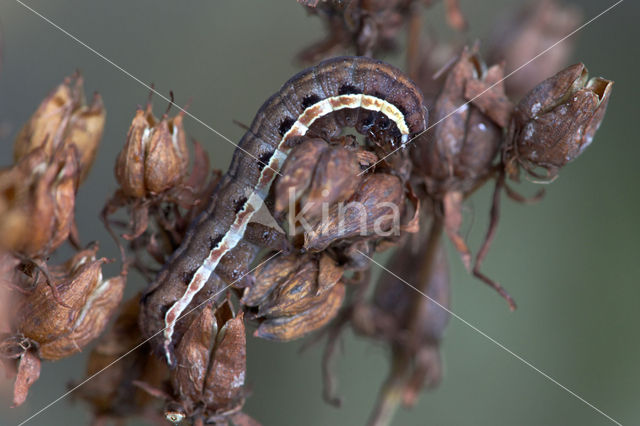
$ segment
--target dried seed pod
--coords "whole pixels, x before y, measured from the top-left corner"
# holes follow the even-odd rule
[[[490,58],[496,62],[506,61],[506,70],[510,72],[526,63],[527,65],[512,75],[505,82],[508,94],[513,98],[517,99],[525,95],[542,76],[550,75],[566,65],[574,49],[575,38],[564,39],[566,35],[578,27],[582,18],[582,14],[576,6],[569,4],[562,4],[555,0],[542,0],[534,2],[528,2],[519,10],[502,19],[494,28],[490,44]],[[544,50],[545,54],[533,61],[529,60]],[[563,38],[562,44],[556,42]],[[548,50],[551,45],[553,49]]]
[[[612,88],[614,82],[598,77],[588,80],[588,71],[582,63],[571,66],[542,82],[524,97],[517,106],[510,127],[508,141],[503,154],[509,176],[516,177],[518,173],[518,164],[533,176],[551,178],[557,175],[559,169],[582,153],[591,142],[604,117]],[[546,176],[534,172],[537,167],[546,170]]]
[[[340,147],[332,147],[320,154],[312,178],[310,188],[301,210],[309,218],[316,217],[322,213],[323,206],[329,206],[337,202],[348,199],[353,195],[361,179],[359,176],[360,170],[358,157],[355,151]]]
[[[246,366],[246,341],[243,314],[235,315],[229,301],[225,301],[215,312],[211,306],[205,306],[192,321],[176,348],[177,368],[171,372],[171,383],[176,394],[175,409],[167,409],[167,418],[172,422],[176,412],[184,412],[189,419],[195,416],[206,419],[232,412],[238,411],[244,403],[244,382]]]
[[[43,147],[39,147],[27,154],[14,166],[10,169],[0,172],[0,232],[2,236],[0,246],[32,258],[43,256],[51,252],[66,240],[73,225],[75,197],[77,186],[78,173],[75,147],[69,147],[56,151],[51,159],[48,159]]]
[[[51,289],[43,276],[39,279],[33,292],[25,296],[19,305],[17,312],[15,330],[37,343],[40,359],[57,360],[78,352],[88,343],[101,333],[121,299],[125,281],[123,275],[103,281],[101,268],[106,259],[96,259],[97,245],[78,253],[64,265],[49,268],[50,273],[63,305],[54,299]]]
[[[106,112],[100,95],[96,93],[90,105],[86,104],[83,87],[83,78],[78,74],[68,78],[46,97],[17,136],[14,147],[14,157],[17,162],[37,148],[42,146],[47,158],[51,158],[61,147],[74,145],[78,151],[79,171],[79,182],[84,181],[94,161],[98,146],[102,137],[106,116]]]
[[[252,274],[254,285],[245,289],[241,302],[246,306],[258,308],[258,317],[273,317],[294,315],[321,301],[325,292],[336,284],[342,277],[344,269],[336,264],[334,260],[326,253],[318,255],[313,254],[277,256],[257,268]]]
[[[287,159],[282,170],[282,175],[276,183],[275,189],[276,199],[275,209],[278,214],[288,210],[290,214],[294,212],[307,219],[319,216],[325,208],[339,201],[347,199],[353,194],[360,180],[360,158],[357,151],[339,146],[329,146],[324,140],[317,138],[312,138],[306,140],[295,147]]]
[[[465,48],[449,72],[435,106],[434,115],[435,128],[421,136],[422,142],[418,141],[415,145],[416,155],[413,159],[415,167],[426,177],[429,194],[439,196],[450,190],[468,190],[480,179],[490,172],[491,165],[497,153],[502,133],[502,126],[507,126],[512,107],[505,95],[502,82],[503,68],[500,64],[487,69],[481,59],[476,45],[473,49]]]
[[[101,96],[96,92],[90,105],[84,105],[72,113],[66,132],[65,139],[65,145],[72,144],[77,147],[79,155],[78,159],[80,172],[79,183],[82,183],[86,178],[94,162],[102,136],[106,120],[106,112]]]
[[[376,236],[383,237],[400,234],[400,221],[403,209],[404,197],[404,188],[400,179],[392,175],[377,173],[366,176],[361,182],[355,194],[345,203],[340,203],[331,207],[328,212],[328,216],[315,221],[311,225],[311,229],[305,232],[304,248],[313,251],[319,251],[323,250],[336,241],[354,237],[363,237]]]
[[[141,198],[159,194],[178,185],[184,179],[189,159],[185,133],[183,127],[183,111],[169,119],[166,113],[158,123],[152,113],[150,103],[145,110],[138,109],[130,127],[125,145],[119,154],[116,162],[115,173],[117,179],[124,194],[130,197]]]
[[[308,189],[319,157],[329,146],[324,140],[317,138],[313,138],[304,141],[295,147],[288,156],[281,170],[281,175],[276,182],[275,187],[276,200],[275,203],[275,211],[281,213],[289,209],[291,202],[297,203],[298,201]]]
[[[276,340],[289,340],[298,338],[323,326],[334,317],[344,298],[344,284],[340,281],[345,270],[339,266],[325,253],[318,255],[308,253],[303,255],[277,256],[259,267],[253,272],[254,286],[247,288],[241,302],[246,306],[254,308],[255,314],[261,321],[261,325],[256,332],[256,336]]]
[[[271,340],[284,341],[288,341],[300,338],[310,333],[323,327],[336,316],[344,300],[346,288],[342,281],[340,281],[324,294],[323,301],[312,306],[306,310],[292,316],[286,316],[275,318],[269,318],[263,321],[254,334],[257,337]]]
[[[14,158],[17,162],[26,155],[37,148],[43,146],[46,157],[50,158],[53,154],[64,142],[64,137],[72,112],[81,107],[83,100],[83,81],[81,77],[75,75],[65,79],[63,83],[46,96],[32,116],[17,135],[14,145]]]

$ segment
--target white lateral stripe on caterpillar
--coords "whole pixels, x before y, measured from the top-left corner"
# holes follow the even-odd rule
[[[394,122],[402,135],[403,144],[408,138],[409,130],[401,111],[391,103],[371,95],[359,94],[348,94],[326,98],[306,108],[291,127],[284,135],[260,175],[258,181],[243,207],[236,215],[233,223],[221,240],[211,251],[209,255],[196,271],[191,279],[183,296],[172,305],[165,315],[165,324],[163,344],[168,364],[172,365],[171,345],[176,323],[182,313],[192,301],[194,297],[204,286],[217,266],[222,257],[235,247],[242,239],[252,217],[268,194],[271,185],[287,157],[290,150],[285,143],[289,138],[296,136],[304,136],[310,127],[315,121],[331,112],[347,108],[351,109],[360,108],[381,112]]]

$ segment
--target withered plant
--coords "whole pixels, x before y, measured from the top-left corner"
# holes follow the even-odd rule
[[[435,3],[429,0],[298,0],[312,14],[325,22],[328,34],[297,57],[304,64],[343,54],[375,57],[392,51],[406,54],[406,74],[415,82],[424,128],[409,138],[391,118],[411,111],[386,113],[391,103],[354,117],[334,104],[335,117],[322,117],[292,141],[277,171],[259,209],[253,193],[224,198],[228,187],[246,178],[257,163],[261,176],[273,166],[268,152],[237,150],[235,156],[249,156],[245,169],[226,174],[210,170],[208,156],[198,141],[189,146],[182,110],[171,117],[171,103],[159,119],[154,115],[151,99],[134,116],[114,166],[118,190],[105,202],[101,219],[121,249],[121,274],[105,280],[101,267],[111,260],[98,256],[98,244],[83,247],[73,221],[76,194],[94,162],[105,123],[105,106],[97,93],[87,105],[80,73],[74,73],[44,99],[15,139],[13,164],[0,171],[0,361],[14,381],[13,406],[23,404],[42,367],[41,363],[71,356],[94,342],[86,372],[90,379],[73,391],[92,408],[95,425],[124,421],[137,415],[155,423],[258,425],[242,408],[250,393],[246,385],[246,358],[260,355],[246,352],[247,328],[258,338],[286,342],[316,333],[314,341],[327,338],[322,365],[325,401],[337,406],[341,403],[334,366],[341,333],[347,328],[390,349],[390,371],[371,413],[369,425],[389,425],[397,408],[415,404],[422,389],[436,387],[444,378],[439,347],[450,316],[449,265],[445,255],[443,235],[454,245],[466,270],[498,292],[513,310],[517,305],[506,289],[480,270],[498,226],[502,193],[520,203],[538,201],[542,192],[528,199],[511,186],[522,178],[549,183],[590,144],[603,119],[613,84],[604,78],[589,78],[584,64],[565,66],[572,47],[567,43],[505,80],[513,69],[575,28],[581,18],[578,11],[549,0],[533,3],[500,24],[486,46],[444,42],[422,35],[422,13]],[[461,233],[465,200],[485,185],[494,185],[489,227],[482,245],[475,251]],[[259,210],[243,232],[204,226],[211,212],[239,221],[249,209]],[[290,118],[282,120],[261,110],[264,128],[276,129],[283,138],[302,127]],[[465,31],[468,22],[456,0],[443,0],[448,24],[457,31]],[[392,249],[386,273],[371,287],[372,256]],[[355,86],[345,84],[333,101],[368,100],[392,96],[381,92],[366,99]],[[127,283],[141,292],[125,303],[121,301],[129,268],[136,268],[147,281]],[[207,266],[207,254],[235,235],[242,236],[214,266]],[[77,252],[64,264],[52,265],[49,257],[67,240]],[[181,281],[159,291],[161,278],[173,273],[167,265],[177,265]],[[306,109],[326,106],[316,93],[298,99]],[[199,263],[183,254],[193,247],[205,253]],[[324,65],[341,76],[340,58]],[[203,270],[210,274],[196,291],[193,286]],[[362,67],[390,67],[380,62],[360,62]],[[404,31],[408,39],[406,48],[397,40]],[[354,126],[360,136],[341,131]],[[164,328],[154,326],[157,319],[164,320]]]

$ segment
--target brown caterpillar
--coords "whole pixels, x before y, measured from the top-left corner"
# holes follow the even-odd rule
[[[235,152],[229,168],[207,208],[192,224],[184,240],[142,298],[141,327],[148,338],[164,329],[160,347],[170,365],[174,364],[173,351],[176,321],[215,272],[230,282],[239,276],[233,265],[239,259],[248,265],[255,253],[254,247],[245,242],[247,226],[267,195],[296,138],[311,132],[328,137],[337,136],[344,127],[353,127],[360,133],[375,137],[377,143],[395,146],[408,142],[411,137],[426,129],[427,115],[420,90],[399,70],[383,62],[364,57],[339,57],[324,61],[299,73],[284,84],[281,89],[263,104]]]

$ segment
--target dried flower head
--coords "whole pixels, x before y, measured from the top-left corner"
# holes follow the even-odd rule
[[[577,64],[567,68],[542,82],[524,97],[516,107],[511,124],[508,138],[503,155],[508,174],[515,178],[518,174],[518,166],[522,166],[527,172],[536,177],[551,178],[556,176],[560,168],[580,155],[591,142],[604,117],[613,85],[612,81],[597,77],[589,79],[586,67],[582,64]],[[545,174],[541,175],[535,171],[536,167],[544,169]]]

